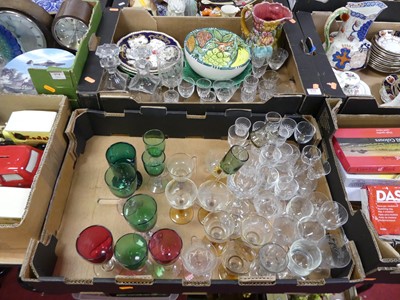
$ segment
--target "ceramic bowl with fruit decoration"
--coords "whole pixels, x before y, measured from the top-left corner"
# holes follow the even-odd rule
[[[184,43],[184,51],[187,62],[194,71],[201,76],[213,80],[222,80],[231,79],[242,73],[246,68],[250,62],[250,51],[249,47],[241,37],[230,31],[217,28],[199,28],[189,33],[186,37]]]

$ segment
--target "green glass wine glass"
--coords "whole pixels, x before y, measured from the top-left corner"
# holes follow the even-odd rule
[[[120,163],[116,163],[111,165],[106,171],[104,175],[104,179],[111,192],[116,196],[120,198],[126,198],[132,195],[136,191],[137,187],[137,174],[136,170],[132,164],[124,162]]]
[[[135,168],[137,173],[137,189],[139,189],[142,183],[142,177],[141,173],[137,169],[137,153],[135,148],[132,144],[124,142],[116,142],[108,147],[106,151],[105,156],[109,166],[116,163],[125,162],[132,164]]]
[[[147,150],[142,153],[142,160],[144,168],[146,172],[150,177],[148,184],[148,187],[151,192],[156,194],[164,192],[166,183],[163,182],[161,174],[162,174],[165,168],[165,161],[166,157],[164,151],[158,156],[152,156],[150,152]]]
[[[136,194],[125,201],[123,209],[123,215],[125,219],[130,225],[132,228],[140,233],[144,233],[145,238],[152,234],[149,231],[153,229],[157,221],[157,204],[154,198],[146,194]]]
[[[151,156],[156,157],[160,156],[165,150],[165,136],[163,132],[161,130],[157,129],[153,129],[146,131],[143,136],[143,141],[145,145],[145,148]]]
[[[120,237],[115,244],[114,251],[114,256],[117,262],[124,268],[130,272],[129,276],[130,275],[135,275],[152,274],[149,270],[150,265],[148,263],[148,246],[146,241],[140,234],[134,233],[129,233]]]

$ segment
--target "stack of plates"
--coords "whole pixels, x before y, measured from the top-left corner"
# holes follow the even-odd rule
[[[369,62],[369,66],[378,71],[385,73],[395,73],[400,72],[400,31],[390,30],[381,30],[376,34],[372,40],[371,50]]]
[[[157,51],[161,49],[165,46],[173,45],[176,46],[181,47],[178,41],[172,37],[164,33],[155,31],[136,31],[138,32],[133,32],[121,38],[117,43],[120,49],[119,57],[120,63],[119,68],[123,71],[131,75],[136,74],[135,62],[139,57],[135,56],[136,52],[132,51],[142,45],[148,45],[151,52],[149,56],[145,58],[152,63],[151,64],[150,73],[158,73],[157,64]]]

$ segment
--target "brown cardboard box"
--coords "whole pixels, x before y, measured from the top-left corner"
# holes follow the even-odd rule
[[[0,224],[0,264],[21,264],[25,256],[25,253],[31,238],[39,238],[53,190],[63,159],[67,145],[66,138],[64,132],[70,113],[69,102],[65,96],[59,96],[8,94],[0,94],[0,124],[5,124],[13,111],[22,110],[49,110],[58,112],[55,121],[53,128],[32,186],[25,214],[19,223],[10,225]]]
[[[241,36],[240,18],[224,18],[188,17],[155,17],[150,15],[148,11],[140,8],[125,7],[120,10],[104,11],[103,20],[99,28],[100,44],[110,42],[117,43],[119,39],[132,32],[143,30],[150,30],[162,32],[174,37],[183,48],[185,36],[194,29],[205,27],[215,27],[229,30]],[[232,99],[227,103],[200,104],[196,93],[188,99],[179,103],[160,103],[172,110],[184,110],[194,114],[204,114],[205,112],[216,111],[222,112],[229,108],[248,109],[259,112],[269,110],[276,110],[281,109],[285,113],[292,114],[297,113],[305,94],[305,89],[299,74],[297,63],[293,54],[293,47],[299,47],[300,40],[293,40],[293,44],[288,41],[285,30],[292,30],[298,24],[286,23],[281,37],[283,46],[290,52],[289,59],[279,71],[280,81],[277,94],[264,104],[258,99],[252,103],[241,103],[240,98],[240,91],[236,92]],[[142,105],[161,105],[151,101],[151,94],[139,93],[105,91],[101,88],[101,79],[91,83],[85,82],[78,89],[78,94],[81,107],[96,108],[112,112],[121,112],[127,109],[137,109]],[[84,74],[83,77],[97,78],[98,73],[91,75],[90,66],[94,71],[95,63],[93,62],[87,69],[88,73]]]
[[[199,186],[209,175],[205,169],[205,159],[211,148],[223,152],[229,148],[226,138],[226,133],[229,126],[234,123],[235,117],[218,114],[210,114],[203,118],[192,118],[181,112],[166,112],[166,108],[142,107],[141,111],[131,111],[119,114],[80,109],[73,112],[67,130],[70,141],[40,240],[32,239],[20,276],[25,283],[38,290],[59,293],[66,292],[99,291],[110,293],[146,293],[219,292],[223,290],[228,293],[247,292],[291,292],[342,291],[362,280],[364,275],[354,244],[349,241],[349,247],[353,260],[346,268],[332,270],[332,278],[325,279],[289,280],[266,278],[243,277],[236,280],[219,280],[216,270],[212,277],[211,286],[200,285],[194,286],[181,278],[163,279],[156,279],[151,276],[140,277],[134,276],[111,276],[107,278],[95,278],[92,264],[85,261],[76,253],[75,240],[81,230],[92,224],[103,224],[111,230],[115,241],[124,233],[133,231],[117,210],[115,198],[106,187],[103,177],[107,164],[104,154],[109,145],[120,140],[134,144],[139,157],[144,148],[141,136],[146,130],[159,127],[166,135],[166,157],[179,151],[197,156],[197,168],[192,180]],[[191,236],[204,237],[203,229],[197,218],[197,205],[195,209],[195,217],[190,223],[182,226],[174,223],[168,217],[169,206],[164,194],[153,195],[158,204],[158,213],[157,228],[167,227],[175,229],[182,237],[185,248],[190,242]],[[149,193],[146,187],[148,177],[138,158],[138,168],[144,177],[144,184],[138,192]],[[329,194],[330,190],[326,182],[322,177],[317,188]],[[250,117],[253,122],[262,119],[265,114],[254,114]]]
[[[345,127],[369,127],[372,125],[378,127],[398,127],[400,123],[400,115],[382,115],[360,114],[356,115],[338,114],[335,116],[336,124],[323,127],[322,131],[324,148],[327,155],[332,166],[332,171],[327,177],[333,198],[344,205],[348,207],[350,212],[353,216],[344,226],[347,237],[355,242],[368,280],[375,281],[377,283],[392,283],[399,282],[399,273],[400,253],[397,251],[387,242],[380,240],[370,221],[366,219],[365,215],[357,208],[353,209],[345,192],[344,181],[340,173],[337,159],[334,152],[331,138],[336,128]]]

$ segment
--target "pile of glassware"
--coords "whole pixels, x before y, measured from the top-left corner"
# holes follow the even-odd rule
[[[135,231],[120,238],[114,245],[110,231],[100,226],[91,226],[83,230],[77,241],[77,251],[81,256],[95,265],[95,272],[97,276],[122,275],[151,275],[157,278],[180,278],[188,284],[210,284],[213,278],[238,280],[242,277],[264,277],[268,279],[317,278],[329,278],[331,268],[342,268],[350,263],[351,258],[344,234],[339,228],[349,220],[347,210],[340,204],[332,200],[327,192],[318,191],[321,181],[330,171],[330,164],[324,160],[320,149],[314,144],[316,128],[308,119],[283,117],[278,112],[270,112],[265,115],[265,120],[252,123],[248,118],[238,117],[228,131],[229,150],[221,156],[211,152],[206,159],[210,178],[197,186],[192,177],[197,163],[197,157],[184,153],[176,153],[165,159],[165,137],[161,130],[155,129],[147,131],[143,137],[146,149],[141,157],[146,171],[151,178],[147,183],[150,192],[155,194],[164,193],[170,206],[169,218],[177,225],[187,224],[195,218],[193,206],[198,205],[197,220],[203,225],[204,235],[194,234],[189,244],[184,244],[178,232],[169,228],[157,228],[157,202],[152,196],[139,193],[132,195],[138,187],[137,178],[136,151],[126,143],[118,143],[111,145],[106,154],[109,166],[105,179],[111,190],[123,203],[120,212]],[[161,183],[162,173],[165,169],[171,179],[165,184]]]
[[[103,80],[103,89],[113,91],[124,91],[148,93],[152,95],[152,101],[157,102],[174,103],[188,99],[196,90],[200,103],[209,103],[218,101],[225,103],[231,100],[237,90],[240,90],[240,101],[250,103],[255,101],[258,93],[260,101],[268,101],[277,91],[279,76],[277,70],[281,68],[288,56],[288,52],[284,48],[279,48],[269,57],[259,57],[252,53],[251,59],[252,71],[241,80],[212,80],[205,78],[199,78],[195,81],[192,77],[184,76],[184,53],[180,47],[173,45],[163,46],[155,50],[147,43],[138,43],[132,48],[128,49],[126,54],[133,60],[136,73],[132,78],[117,68],[120,64],[119,56],[119,47],[115,44],[103,44],[97,47],[96,54],[100,59],[101,66],[106,70]],[[156,57],[156,70],[152,69],[153,62],[149,61],[150,54]],[[168,87],[166,91],[162,92],[162,86]]]

